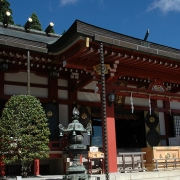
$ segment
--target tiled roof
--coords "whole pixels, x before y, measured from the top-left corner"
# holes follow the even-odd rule
[[[47,36],[45,32],[38,31],[34,30],[30,30],[29,32],[26,32],[23,27],[13,26],[14,25],[9,25],[8,28],[4,28],[1,22],[0,24],[0,35],[10,36],[11,37],[23,39],[32,41],[44,43],[49,44],[51,44],[58,40],[61,36],[61,35],[54,34],[50,34],[50,36]]]

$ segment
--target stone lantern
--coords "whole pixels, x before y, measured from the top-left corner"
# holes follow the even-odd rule
[[[80,153],[81,155],[83,151],[87,149],[87,146],[83,145],[83,137],[82,133],[86,133],[89,135],[91,135],[92,128],[90,123],[88,123],[86,129],[78,120],[79,116],[79,112],[77,108],[74,108],[73,111],[73,121],[66,127],[65,127],[61,124],[59,124],[60,134],[60,136],[68,135],[68,140],[69,144],[65,149],[73,155],[73,162],[71,166],[67,169],[67,172],[68,174],[64,176],[64,179],[69,180],[85,180],[90,178],[90,175],[85,173],[86,171],[86,170],[83,164],[81,164],[80,159]]]

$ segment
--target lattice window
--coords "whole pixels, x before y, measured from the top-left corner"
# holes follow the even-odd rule
[[[172,117],[174,118],[174,131],[175,137],[180,136],[180,116],[176,116]]]

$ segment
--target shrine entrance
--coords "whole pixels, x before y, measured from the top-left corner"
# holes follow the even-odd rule
[[[127,110],[123,109],[115,108],[115,120],[116,140],[116,145],[117,149],[121,149],[140,148],[146,147],[146,137],[145,126],[144,111],[134,111],[132,114],[131,110]],[[102,148],[102,128],[101,113],[100,108],[94,108],[93,106],[92,111],[92,123],[93,133],[91,139],[91,145],[96,146]]]
[[[132,114],[130,110],[128,111],[129,110],[123,111],[125,110],[121,111],[115,112],[115,117],[116,139],[116,143],[117,149],[120,148],[139,148],[146,147],[146,142],[145,127],[145,123],[143,113],[145,112],[141,111],[136,111]]]

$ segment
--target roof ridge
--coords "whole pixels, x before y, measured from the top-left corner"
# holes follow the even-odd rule
[[[12,25],[9,24],[7,28],[8,29],[20,31],[29,33],[36,34],[44,36],[47,36],[46,32],[42,31],[38,31],[38,30],[31,29],[27,32],[24,28],[25,27],[23,27]],[[49,36],[52,37],[60,37],[63,35],[53,33],[49,33]],[[0,27],[4,27],[2,22],[0,22]]]

